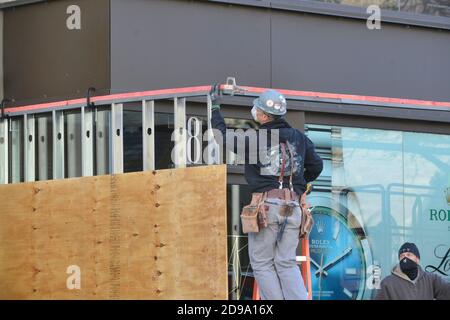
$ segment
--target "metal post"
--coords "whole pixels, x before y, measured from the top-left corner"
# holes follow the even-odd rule
[[[22,136],[23,130],[23,117],[17,117],[10,120],[10,131],[11,135],[10,138],[11,142],[10,159],[9,166],[10,164],[10,173],[11,183],[18,183],[22,181],[23,159],[22,160],[23,140]]]
[[[35,136],[35,126],[34,115],[24,114],[24,144],[25,148],[24,159],[24,164],[25,182],[30,182],[35,181],[35,140],[34,142]]]
[[[241,296],[241,269],[240,258],[239,254],[241,250],[240,241],[241,241],[240,236],[240,185],[231,185],[231,238],[235,245],[233,246],[234,250],[233,250],[231,259],[232,263],[232,275],[231,279],[233,288],[233,299],[239,300]]]
[[[96,145],[96,174],[99,175],[109,174],[111,172],[110,159],[110,136],[111,110],[98,110],[98,108],[95,112],[96,116],[95,118],[96,126]]]
[[[91,107],[81,107],[81,133],[82,155],[82,176],[93,176],[93,137],[92,139],[93,131],[93,112]]]
[[[0,120],[0,184],[8,184],[8,119],[2,119],[4,120]]]
[[[79,161],[81,161],[81,157],[79,155],[79,151],[80,151],[78,143],[80,137],[76,134],[81,134],[77,129],[77,118],[78,114],[70,112],[65,114],[66,120],[65,124],[66,138],[65,144],[66,150],[66,157],[65,159],[67,171],[66,174],[68,178],[76,177],[81,175],[81,172],[77,169],[81,167]]]
[[[53,179],[63,179],[65,174],[64,169],[64,116],[62,111],[58,111],[54,110],[52,113],[53,147]]]
[[[112,149],[112,173],[114,174],[123,173],[123,104],[117,104],[113,103],[111,107],[112,113],[111,135]]]
[[[143,170],[146,171],[155,169],[155,142],[154,119],[154,101],[147,101],[143,100],[142,103],[142,120],[143,128],[142,132],[143,136]]]
[[[220,150],[219,146],[214,137],[214,135],[212,129],[211,121],[212,115],[212,104],[211,95],[207,94],[207,129],[208,135],[207,133],[208,145],[208,159],[206,159],[207,164],[217,164],[222,163],[220,154]],[[225,136],[224,139],[226,138]]]
[[[186,98],[180,98],[174,97],[174,134],[173,136],[175,144],[173,156],[173,160],[176,168],[182,168],[186,167]]]
[[[38,128],[36,138],[38,146],[38,159],[37,157],[38,165],[38,180],[49,180],[48,172],[48,168],[49,150],[48,146],[49,144],[47,132],[48,132],[48,128],[47,117],[39,117],[35,120],[37,120]]]

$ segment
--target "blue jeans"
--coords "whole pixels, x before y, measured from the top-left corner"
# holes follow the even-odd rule
[[[279,203],[283,200],[275,199],[267,199],[265,204],[269,206],[268,215],[268,226],[257,233],[248,233],[248,244],[250,261],[254,274],[256,280],[259,286],[261,299],[266,300],[307,300],[307,292],[301,274],[299,267],[296,263],[296,251],[299,241],[299,229],[301,222],[301,211],[299,207],[296,207],[292,215],[288,217],[281,240],[277,239],[278,233],[286,218],[279,214]]]

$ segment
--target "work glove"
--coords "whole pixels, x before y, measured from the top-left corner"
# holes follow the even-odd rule
[[[216,110],[220,110],[220,106],[222,98],[222,93],[220,89],[220,84],[214,84],[211,86],[210,97],[211,95],[212,107],[212,111]]]

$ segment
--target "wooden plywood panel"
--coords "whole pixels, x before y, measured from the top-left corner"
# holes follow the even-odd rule
[[[155,171],[9,185],[0,186],[0,298],[6,299],[227,299],[226,184],[226,166],[203,167]],[[68,266],[79,266],[81,273],[81,289],[68,289],[66,282],[70,274],[66,273]]]

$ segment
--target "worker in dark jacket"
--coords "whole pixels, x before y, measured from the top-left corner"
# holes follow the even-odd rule
[[[268,90],[254,100],[251,112],[253,119],[260,124],[256,137],[256,141],[251,141],[250,135],[245,135],[245,155],[245,177],[254,195],[263,193],[266,198],[264,203],[266,210],[268,226],[256,232],[248,233],[250,262],[257,282],[259,286],[261,298],[266,299],[307,300],[307,292],[299,268],[296,264],[296,249],[298,245],[301,220],[301,211],[298,205],[299,198],[305,191],[307,183],[316,179],[322,171],[323,162],[316,152],[313,143],[303,133],[289,125],[284,118],[287,106],[285,96],[274,90]],[[213,128],[219,130],[222,135],[223,143],[232,153],[238,151],[235,137],[229,137],[224,120],[220,112],[220,105],[218,101],[219,93],[216,86],[211,95],[213,102],[211,123]],[[296,200],[297,205],[290,216],[283,215],[280,209],[287,200]]]
[[[404,243],[399,250],[399,264],[392,269],[392,274],[388,276],[381,282],[381,286],[377,294],[375,299],[380,300],[430,300],[434,299],[443,300],[450,300],[450,283],[436,274],[429,273],[422,270],[420,266],[420,254],[417,246],[413,243]]]

